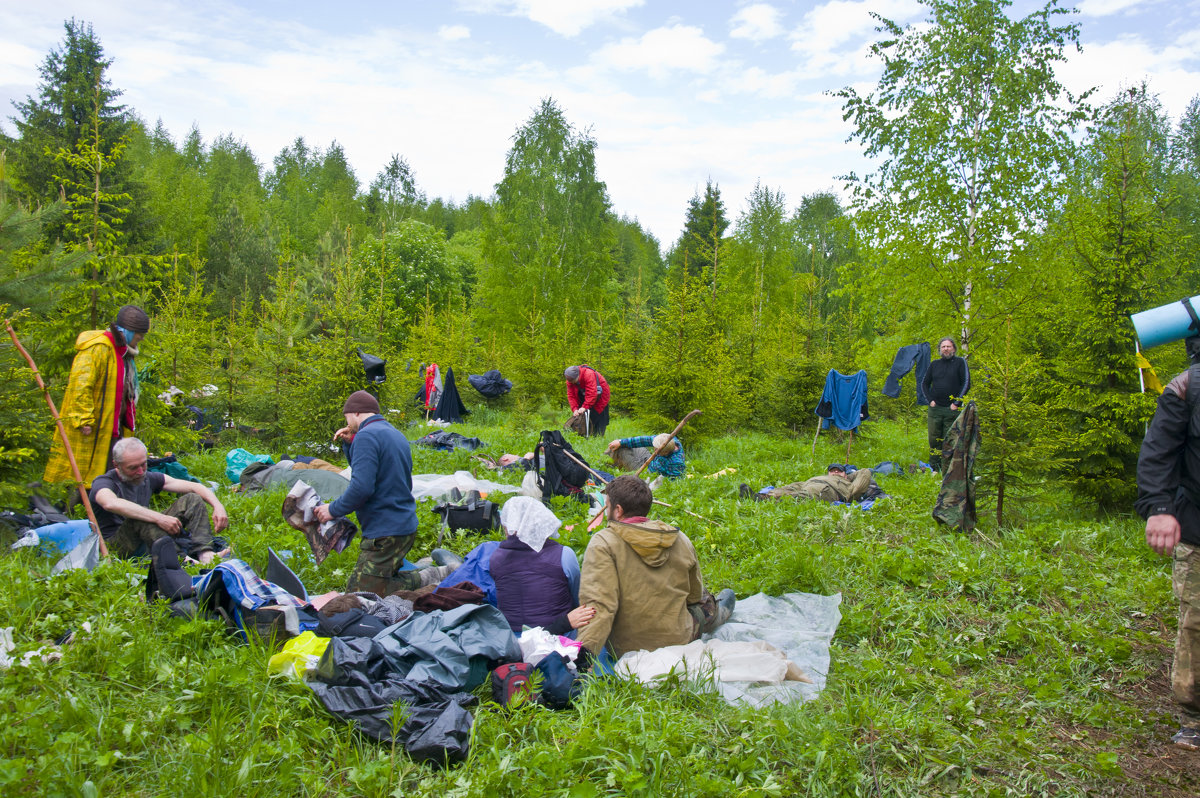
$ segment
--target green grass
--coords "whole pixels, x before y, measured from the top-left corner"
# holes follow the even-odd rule
[[[979,534],[964,537],[936,526],[930,515],[938,486],[932,476],[880,477],[889,497],[868,513],[811,502],[757,503],[737,500],[738,484],[782,484],[820,472],[827,462],[846,460],[844,438],[788,439],[746,433],[688,447],[690,479],[663,486],[657,498],[716,521],[711,525],[673,509],[655,512],[685,529],[697,547],[708,586],[734,588],[739,595],[800,591],[843,594],[843,621],[834,640],[828,685],[818,701],[751,711],[673,684],[657,688],[613,681],[590,684],[574,708],[559,713],[528,705],[506,712],[485,701],[477,711],[469,762],[444,772],[412,763],[402,753],[366,740],[326,714],[304,685],[267,677],[264,647],[234,644],[215,621],[180,621],[141,601],[143,566],[110,560],[93,572],[46,577],[50,563],[27,549],[0,558],[0,625],[11,625],[20,651],[44,644],[73,627],[79,635],[59,661],[15,668],[0,676],[0,795],[574,795],[1194,795],[1200,792],[1200,758],[1162,745],[1172,730],[1165,672],[1175,625],[1168,562],[1146,549],[1138,520],[1088,518],[1052,487],[1023,509],[1026,527],[1000,530],[983,518]],[[295,551],[294,567],[313,593],[342,587],[357,548],[312,565],[301,537],[280,518],[281,493],[241,496],[224,493],[237,555],[261,568],[268,546]],[[922,424],[888,421],[855,438],[849,460],[859,465],[914,461],[924,448]],[[487,454],[528,451],[550,418],[536,412],[520,417],[485,410],[457,430],[488,442]],[[417,450],[417,473],[478,470],[468,454]],[[555,506],[571,529],[561,538],[582,553],[587,541],[584,506],[564,500]],[[428,502],[419,506],[421,529],[413,557],[425,555],[436,539],[437,522]],[[221,480],[221,454],[183,458],[194,474]],[[598,466],[606,440],[576,442],[581,453]],[[617,418],[609,437],[654,431]],[[484,538],[458,535],[449,546],[464,552]],[[706,480],[725,466],[738,473]]]

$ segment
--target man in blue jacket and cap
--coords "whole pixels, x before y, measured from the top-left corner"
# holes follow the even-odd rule
[[[385,596],[400,590],[412,590],[421,585],[421,572],[410,571],[397,573],[413,545],[418,524],[412,488],[412,458],[409,444],[404,435],[383,418],[376,398],[366,391],[356,391],[349,396],[343,407],[346,425],[335,433],[334,440],[343,442],[352,470],[350,485],[340,497],[330,504],[318,506],[314,512],[321,523],[355,512],[362,534],[359,557],[346,589],[347,592],[365,591]]]

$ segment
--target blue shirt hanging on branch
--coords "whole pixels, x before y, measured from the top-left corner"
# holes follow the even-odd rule
[[[860,370],[855,374],[848,376],[831,369],[827,376],[825,387],[815,413],[822,418],[821,429],[827,429],[831,424],[843,430],[856,430],[861,422],[869,419],[867,392],[867,374],[865,370]]]

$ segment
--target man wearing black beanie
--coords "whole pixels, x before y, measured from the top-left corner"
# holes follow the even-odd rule
[[[347,592],[365,591],[385,596],[400,590],[410,590],[420,586],[420,577],[412,572],[397,573],[412,546],[418,525],[412,488],[412,460],[410,446],[405,436],[383,418],[376,398],[366,391],[356,391],[347,398],[343,408],[346,425],[335,433],[334,440],[343,442],[351,467],[351,483],[343,495],[330,504],[318,506],[314,512],[321,523],[355,512],[362,532],[359,558],[346,588]]]

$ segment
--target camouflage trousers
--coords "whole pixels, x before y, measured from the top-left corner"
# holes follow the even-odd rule
[[[354,569],[347,584],[346,592],[372,592],[382,596],[390,595],[398,590],[413,590],[417,585],[410,585],[412,579],[396,574],[414,543],[416,536],[411,534],[367,539],[363,538],[360,543],[360,553]]]
[[[189,493],[180,495],[164,513],[181,521],[185,532],[175,539],[180,548],[186,550],[187,556],[198,557],[202,552],[214,550],[208,504],[198,495]],[[133,519],[126,519],[107,542],[114,553],[123,558],[149,553],[150,546],[158,539],[168,534],[155,523]]]
[[[1175,546],[1172,579],[1174,593],[1180,604],[1177,636],[1172,669],[1172,688],[1174,697],[1179,706],[1183,726],[1200,727],[1200,693],[1197,688],[1200,675],[1200,547],[1180,543]]]
[[[958,416],[959,411],[946,407],[928,407],[927,414],[927,427],[930,464],[935,472],[940,472],[942,465],[942,453],[943,445],[946,434]]]

